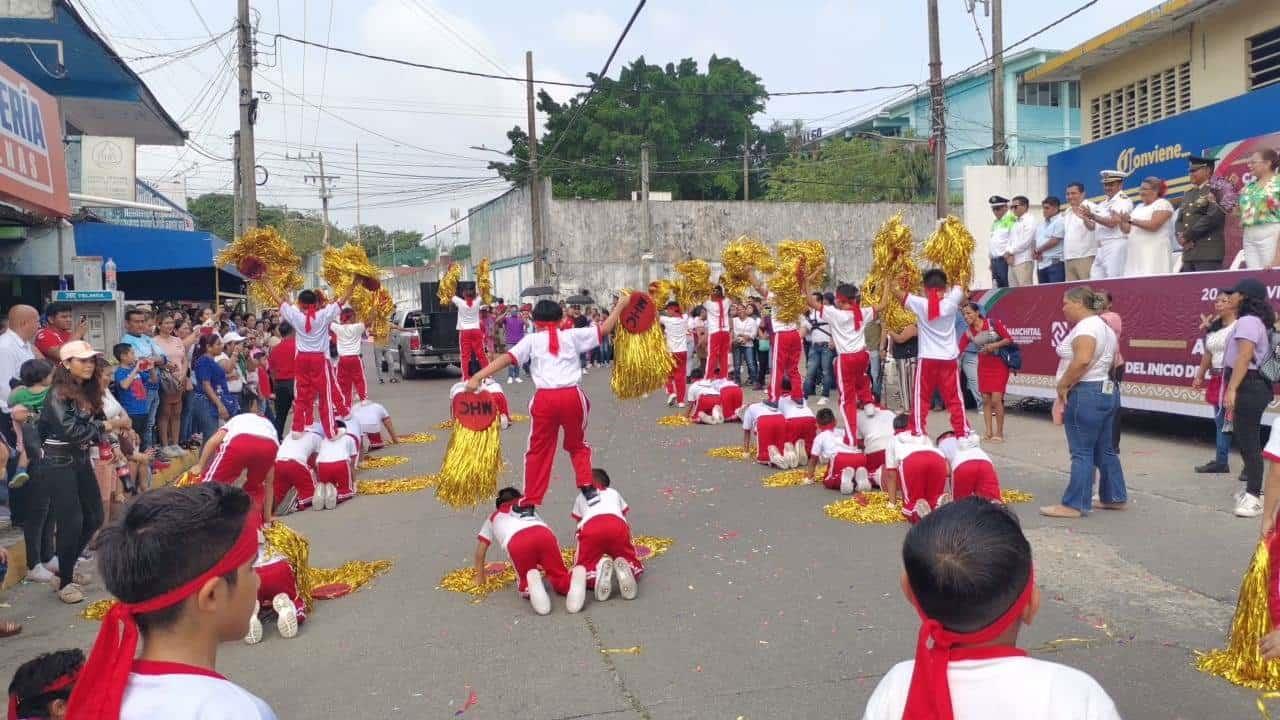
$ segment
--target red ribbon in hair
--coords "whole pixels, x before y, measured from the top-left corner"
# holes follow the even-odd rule
[[[187,583],[148,600],[136,603],[116,603],[103,620],[97,638],[70,698],[67,715],[78,720],[118,720],[125,690],[138,643],[139,629],[135,620],[136,615],[154,612],[177,605],[196,593],[209,581],[230,573],[254,558],[258,550],[257,534],[258,524],[246,519],[243,530],[236,542],[220,560],[202,574]]]
[[[976,645],[993,641],[1020,619],[1034,592],[1034,571],[1032,571],[1022,592],[1009,609],[989,626],[970,633],[959,633],[947,630],[937,621],[926,616],[913,597],[913,603],[922,621],[911,680],[902,720],[954,720],[948,676],[948,665],[952,660],[987,659],[1002,657],[1025,656],[1026,652],[1015,647],[999,646],[953,648],[955,644]]]
[[[927,320],[931,321],[936,319],[940,316],[941,310],[940,306],[943,293],[942,289],[932,288],[927,290],[928,305]]]
[[[842,295],[837,295],[838,300],[851,306],[851,310],[853,315],[855,329],[862,330],[863,320],[860,303],[856,297],[852,298]]]
[[[42,695],[56,692],[67,689],[75,682],[78,673],[70,673],[59,677],[41,689],[39,694]],[[10,694],[8,701],[8,720],[18,720],[18,716],[17,712],[20,699],[16,694]]]
[[[305,316],[305,331],[309,333],[312,331],[312,323],[317,311],[316,303],[299,303],[299,307],[303,312]]]
[[[548,350],[553,357],[558,356],[560,347],[558,333],[558,322],[546,322],[540,321],[534,323],[536,329],[547,331],[549,336],[548,345]]]

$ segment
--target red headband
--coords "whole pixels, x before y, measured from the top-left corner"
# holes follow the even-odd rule
[[[78,672],[74,672],[60,676],[40,690],[39,695],[43,695],[56,692],[67,689],[76,681]],[[16,694],[10,694],[8,700],[8,720],[18,720],[18,716],[17,712],[20,699]]]
[[[922,621],[911,680],[902,720],[954,720],[951,694],[948,678],[948,666],[951,660],[978,659],[1026,655],[1026,651],[1002,646],[953,649],[954,644],[976,645],[993,641],[1020,619],[1034,592],[1034,569],[1032,569],[1023,591],[1007,611],[987,627],[968,633],[959,633],[947,630],[936,620],[927,617],[913,596],[912,601]]]
[[[559,352],[558,322],[539,321],[534,323],[536,329],[547,331],[549,336],[548,349],[552,356],[558,356]]]
[[[169,608],[182,602],[199,591],[207,581],[226,575],[253,559],[258,549],[257,533],[258,525],[246,518],[241,535],[224,556],[210,568],[189,582],[148,600],[136,603],[117,602],[104,618],[98,635],[69,702],[68,716],[81,720],[118,720],[125,690],[137,647],[139,632],[134,616]]]

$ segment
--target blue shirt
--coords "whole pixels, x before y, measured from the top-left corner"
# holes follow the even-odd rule
[[[150,373],[142,373],[135,377],[128,387],[123,387],[124,380],[134,371],[133,367],[118,366],[115,371],[114,378],[117,389],[116,397],[127,414],[133,416],[144,416],[148,414],[149,404],[148,398],[149,390],[145,379]]]
[[[207,355],[203,355],[196,360],[193,368],[196,382],[196,392],[205,394],[204,382],[208,381],[216,394],[228,393],[226,372],[215,360]]]
[[[129,334],[124,334],[121,341],[130,345],[134,349],[136,358],[140,360],[151,358],[155,359],[159,362],[163,362],[167,361],[167,357],[155,343],[152,337],[145,335],[141,336]]]
[[[1065,226],[1062,213],[1058,213],[1051,219],[1039,223],[1036,229],[1036,236],[1035,243],[1036,249],[1042,251],[1042,257],[1037,266],[1042,269],[1056,263],[1064,261]],[[1042,250],[1043,246],[1047,244],[1051,238],[1058,238],[1059,242],[1053,247],[1047,250]]]

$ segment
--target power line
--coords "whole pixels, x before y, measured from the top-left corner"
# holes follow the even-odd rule
[[[453,28],[426,5],[417,0],[406,0],[414,7],[427,15],[460,42],[503,74],[511,75],[511,71],[499,63],[491,57],[473,45],[460,33]]]
[[[327,67],[329,59],[329,54],[327,50],[323,57],[321,90],[320,91],[319,107],[322,111],[324,106],[325,89],[327,78]],[[333,22],[334,0],[329,0],[328,27],[326,37],[326,45],[331,39]],[[320,113],[317,112],[315,130],[313,134],[313,143],[318,139],[318,135],[320,123]]]

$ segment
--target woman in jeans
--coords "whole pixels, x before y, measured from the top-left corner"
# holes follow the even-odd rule
[[[1263,480],[1263,465],[1261,435],[1262,415],[1273,397],[1273,387],[1257,370],[1274,353],[1268,336],[1275,323],[1275,314],[1268,301],[1266,287],[1255,278],[1244,278],[1228,291],[1226,303],[1237,312],[1237,319],[1228,338],[1223,358],[1225,373],[1222,403],[1228,422],[1232,423],[1234,436],[1244,464],[1245,490],[1238,494],[1234,511],[1236,517],[1251,518],[1262,514],[1263,504],[1260,498]]]
[[[168,315],[160,316],[154,343],[165,354],[167,361],[164,370],[177,380],[176,387],[162,383],[157,427],[160,443],[160,452],[166,457],[177,457],[183,454],[180,444],[180,424],[188,373],[187,356],[188,349],[199,337],[189,332],[185,339],[177,336],[175,319]]]
[[[1056,375],[1058,398],[1054,409],[1055,421],[1060,417],[1065,429],[1071,459],[1070,480],[1060,504],[1039,508],[1042,515],[1058,518],[1080,518],[1090,511],[1095,468],[1099,476],[1100,506],[1105,509],[1122,510],[1127,506],[1127,494],[1121,464],[1111,435],[1119,402],[1116,384],[1109,376],[1118,345],[1117,335],[1098,314],[1108,306],[1106,296],[1085,286],[1069,289],[1064,296],[1063,315],[1074,326],[1056,350],[1060,360]]]
[[[194,432],[200,434],[204,440],[208,440],[231,415],[223,399],[230,396],[225,369],[214,359],[222,350],[222,340],[217,334],[202,336],[196,345],[193,354],[193,369],[195,381],[195,388],[192,394],[192,427]]]
[[[84,595],[75,577],[76,562],[103,521],[102,498],[91,465],[91,453],[99,453],[99,446],[110,428],[103,415],[103,396],[107,389],[100,382],[97,366],[98,353],[85,341],[71,341],[62,346],[59,353],[61,362],[54,372],[52,385],[38,423],[42,444],[43,457],[38,467],[49,496],[51,517],[56,527],[56,550],[59,580],[57,595],[63,602],[71,604],[83,601]],[[128,418],[111,422],[121,429],[129,427]]]
[[[1200,326],[1205,333],[1202,361],[1193,381],[1193,389],[1205,388],[1205,399],[1214,409],[1215,433],[1215,456],[1213,461],[1194,467],[1196,473],[1228,473],[1232,433],[1224,431],[1226,421],[1225,410],[1221,404],[1224,358],[1227,341],[1233,329],[1236,318],[1236,311],[1227,300],[1227,293],[1219,293],[1215,299],[1215,314]]]

